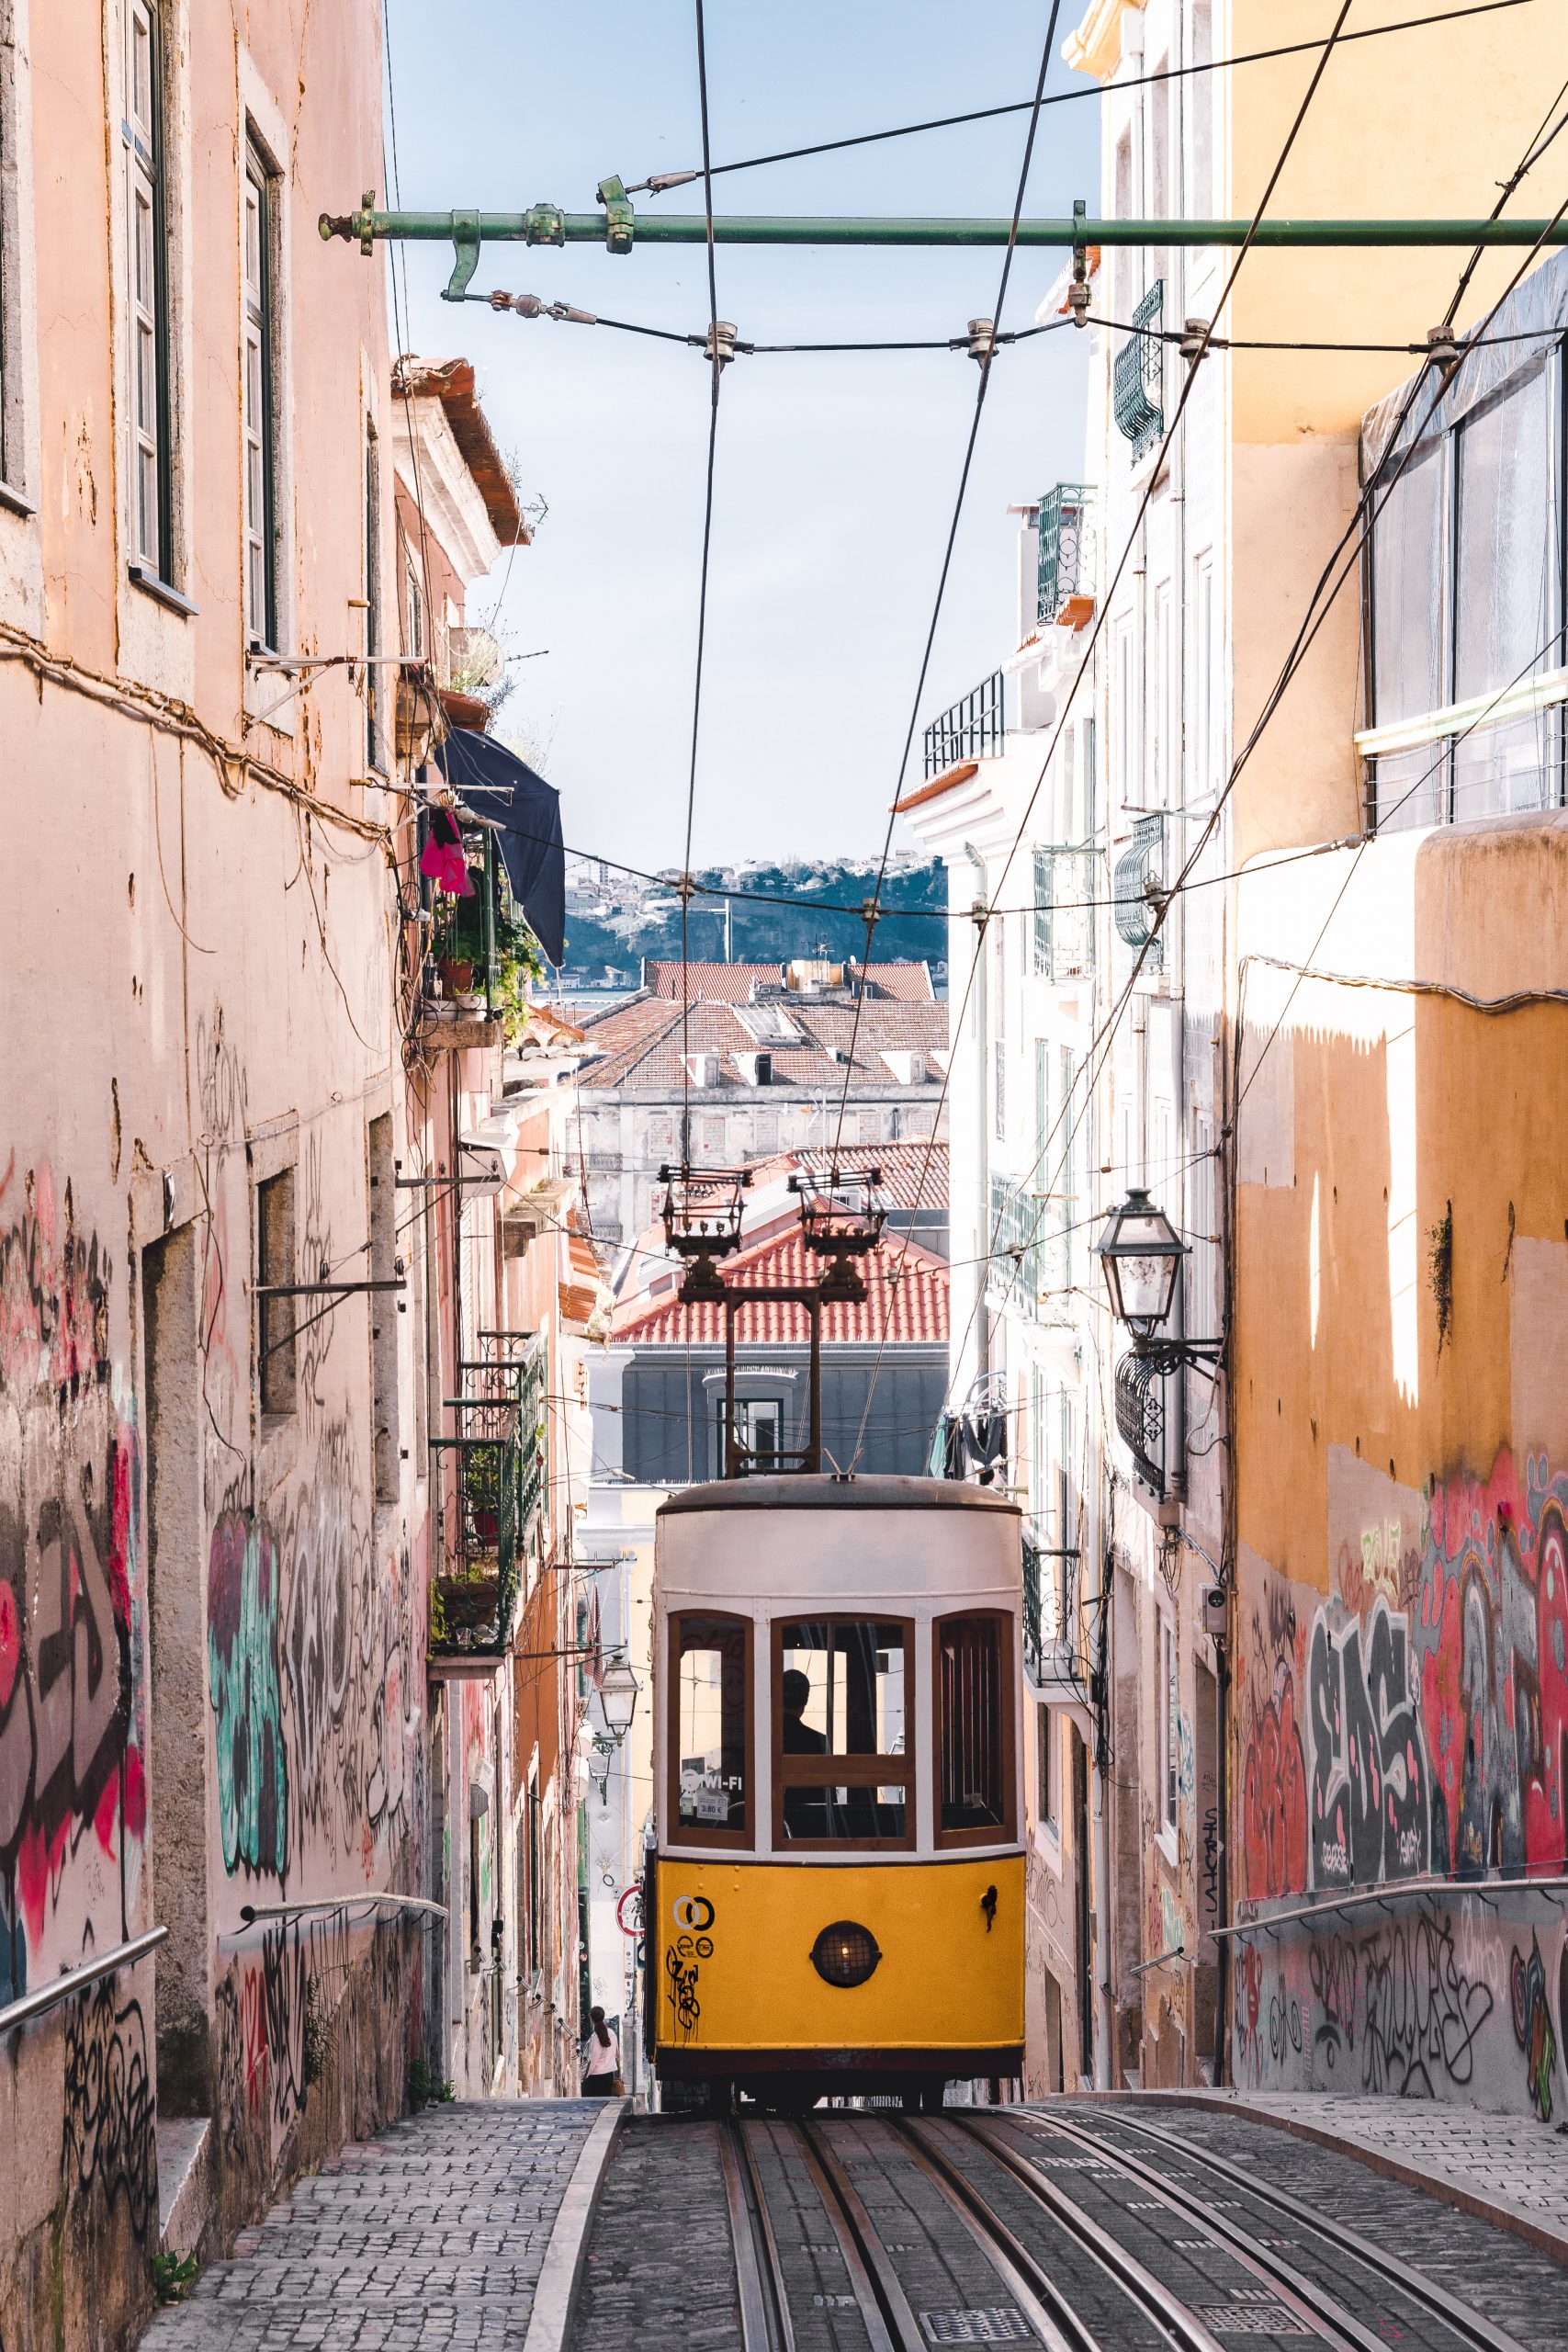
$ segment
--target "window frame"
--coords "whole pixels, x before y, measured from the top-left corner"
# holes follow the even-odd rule
[[[241,194],[242,438],[244,458],[242,503],[243,562],[243,607],[247,646],[268,653],[278,650],[278,355],[277,266],[279,173],[253,123],[246,119]],[[252,389],[251,355],[254,349],[261,416],[254,422],[249,413]],[[260,560],[263,609],[258,618],[253,601],[253,560]],[[252,513],[252,450],[255,453],[260,487],[260,516]],[[250,222],[253,191],[255,198],[256,276],[251,276]]]
[[[377,776],[387,774],[378,660],[383,651],[382,569],[384,559],[384,508],[380,436],[375,417],[367,413],[365,420],[365,469],[363,514],[366,667],[365,700],[367,766]]]
[[[263,1296],[258,1289],[254,1317],[257,1406],[264,1430],[294,1424],[299,1415],[299,1393],[298,1301],[291,1296]],[[298,1281],[299,1233],[296,1165],[290,1160],[265,1176],[257,1175],[254,1185],[256,1282],[258,1285]],[[274,1236],[271,1203],[279,1204],[280,1230]],[[276,1362],[276,1374],[267,1367]]]
[[[1059,1726],[1056,1714],[1047,1702],[1037,1702],[1036,1819],[1038,1827],[1047,1836],[1060,1840],[1060,1781]]]
[[[125,19],[126,40],[123,130],[127,151],[127,288],[131,345],[128,420],[133,458],[130,490],[133,561],[158,584],[178,593],[180,582],[175,578],[171,317],[168,239],[165,31],[160,0],[128,0]],[[144,203],[150,225],[151,300],[144,300],[138,275],[140,209]],[[151,455],[157,508],[155,547],[148,546],[142,507],[142,471]],[[152,428],[145,432],[141,418],[143,337],[151,340],[152,354]],[[148,113],[144,121],[138,112],[136,62],[138,25],[147,30]]]
[[[775,1858],[802,1854],[843,1856],[865,1852],[913,1850],[917,1844],[918,1772],[913,1735],[917,1722],[918,1676],[916,1625],[913,1618],[859,1610],[821,1610],[808,1602],[773,1621],[771,1630],[769,1698],[771,1783],[770,1806],[773,1852]],[[905,1691],[906,1747],[903,1755],[784,1755],[782,1745],[783,1723],[782,1690],[784,1632],[786,1625],[807,1624],[827,1626],[873,1624],[898,1628],[903,1639]],[[859,1838],[804,1838],[785,1834],[784,1819],[784,1770],[792,1787],[873,1788],[899,1785],[906,1790],[904,1835]]]
[[[754,1683],[755,1626],[753,1619],[736,1611],[694,1605],[671,1611],[666,1622],[665,1657],[670,1696],[664,1713],[667,1757],[668,1844],[735,1851],[755,1851],[757,1842],[756,1696]],[[743,1629],[742,1674],[745,1713],[743,1745],[745,1792],[749,1809],[748,1826],[739,1829],[682,1822],[680,1811],[681,1739],[680,1640],[682,1627],[691,1620]]]
[[[931,1621],[931,1670],[932,1680],[931,1734],[932,1846],[937,1852],[1015,1845],[1019,1842],[1018,1799],[1018,1754],[1019,1712],[1022,1684],[1016,1655],[1015,1613],[1004,1608],[980,1605],[947,1611]],[[977,1620],[993,1622],[1001,1629],[998,1648],[998,1683],[1000,1737],[999,1770],[1006,1808],[1001,1824],[946,1830],[942,1824],[943,1726],[941,1646],[943,1626]]]
[[[1168,1613],[1161,1611],[1158,1618],[1157,1739],[1158,1794],[1158,1838],[1168,1845],[1177,1838],[1179,1804],[1179,1658],[1175,1623]]]

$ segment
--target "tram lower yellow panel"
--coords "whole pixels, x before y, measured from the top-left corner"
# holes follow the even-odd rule
[[[657,1870],[658,1914],[649,1953],[658,2050],[700,2054],[705,2048],[726,2051],[986,2049],[1023,2041],[1025,1859],[1010,1855],[984,1860],[833,1867],[722,1860],[660,1860]],[[846,1919],[870,1930],[883,1956],[866,1984],[847,1989],[829,1984],[818,1973],[809,1955],[821,1928]],[[990,1926],[982,1898],[993,1887],[997,1898]]]

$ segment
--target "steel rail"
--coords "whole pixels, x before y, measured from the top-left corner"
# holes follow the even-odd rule
[[[1302,2201],[1282,2189],[1258,2180],[1227,2159],[1144,2121],[1115,2115],[1099,2119],[1113,2129],[1123,2128],[1157,2145],[1164,2154],[1179,2155],[1208,2169],[1225,2184],[1278,2211],[1290,2221],[1386,2280],[1409,2300],[1422,2305],[1480,2352],[1527,2352],[1519,2341],[1431,2279],[1392,2256],[1342,2222],[1322,2219]]]
[[[20,2028],[107,1977],[132,1965],[167,1940],[168,1928],[160,1925],[43,1984],[0,2008],[0,2037]]]
[[[869,2212],[840,2161],[817,2127],[797,2120],[788,2126],[797,2139],[809,2173],[840,2245],[873,2352],[929,2352],[929,2345]]]
[[[1334,2345],[1356,2346],[1356,2352],[1381,2352],[1386,2341],[1349,2312],[1336,2297],[1202,2199],[1108,2141],[1055,2116],[1031,2116],[1027,2127],[1032,2134],[1048,2133],[1083,2149],[1119,2170],[1138,2188],[1224,2244],[1236,2259],[1265,2283],[1323,2340]],[[1445,2314],[1436,2314],[1444,2325],[1453,2326]]]
[[[795,2340],[784,2278],[754,2158],[740,2122],[728,2118],[720,2132],[720,2154],[736,2265],[743,2352],[795,2352]]]
[[[1105,2229],[1023,2156],[954,2109],[944,2113],[943,2120],[962,2132],[1021,2185],[1063,2230],[1087,2250],[1111,2279],[1161,2330],[1168,2343],[1184,2352],[1225,2352],[1205,2323]]]
[[[891,2124],[908,2154],[966,2225],[1050,2352],[1101,2352],[1100,2342],[1045,2269],[962,2172],[936,2145],[934,2136],[901,2120]]]
[[[1325,218],[1224,219],[1055,217],[1021,220],[1017,228],[1018,245],[1071,250],[1080,246],[1238,247],[1248,241],[1259,247],[1354,248],[1518,247],[1568,243],[1568,223],[1540,220]],[[709,229],[705,216],[651,214],[632,220],[632,207],[621,198],[613,224],[606,212],[570,213],[546,203],[519,212],[385,210],[368,205],[342,215],[320,215],[320,234],[368,245],[375,240],[451,242],[472,249],[485,243],[520,243],[530,245],[602,243],[612,233],[623,241],[611,248],[624,253],[637,244],[705,245]],[[953,247],[1005,246],[1013,225],[1004,217],[861,217],[744,214],[715,217],[711,229],[715,243],[800,246]]]

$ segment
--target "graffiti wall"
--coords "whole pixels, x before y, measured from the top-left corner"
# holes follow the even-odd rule
[[[1255,1600],[1237,1668],[1237,1896],[1243,1906],[1360,1893],[1434,1878],[1461,1883],[1496,1873],[1485,1897],[1408,1895],[1386,1913],[1360,1909],[1319,1931],[1247,1939],[1232,1975],[1237,2080],[1463,2098],[1551,2118],[1568,2096],[1561,2049],[1568,2020],[1568,1969],[1557,1902],[1517,1883],[1568,1874],[1568,1465],[1502,1450],[1485,1477],[1461,1474],[1416,1494],[1343,1461],[1330,1469],[1334,1557],[1328,1597],[1287,1584],[1258,1563],[1247,1585]]]

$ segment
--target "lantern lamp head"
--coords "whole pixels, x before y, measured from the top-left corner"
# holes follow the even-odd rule
[[[1125,1201],[1112,1210],[1095,1247],[1104,1271],[1112,1312],[1138,1343],[1147,1344],[1157,1339],[1171,1315],[1182,1260],[1189,1252],[1169,1221],[1143,1188],[1130,1188]]]

